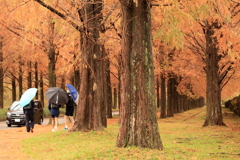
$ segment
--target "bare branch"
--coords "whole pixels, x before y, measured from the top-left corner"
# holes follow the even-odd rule
[[[81,29],[82,25],[78,24],[72,20],[68,19],[71,17],[69,16],[68,16],[60,12],[54,8],[49,5],[48,5],[42,1],[40,0],[33,0],[35,1],[41,5],[57,15],[68,22],[71,26],[73,26],[76,30],[81,31]]]

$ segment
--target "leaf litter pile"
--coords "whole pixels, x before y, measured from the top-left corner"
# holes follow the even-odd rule
[[[172,117],[162,119],[158,119],[161,139],[163,143],[164,149],[161,151],[154,149],[146,149],[134,147],[122,148],[117,148],[115,145],[118,132],[118,117],[114,117],[113,119],[108,119],[108,127],[103,131],[78,132],[72,133],[65,131],[61,131],[60,129],[64,127],[63,124],[59,126],[60,130],[56,132],[51,132],[51,125],[42,126],[36,125],[34,134],[26,133],[24,127],[15,129],[5,130],[0,133],[1,137],[1,142],[0,159],[27,159],[26,156],[30,159],[61,159],[65,160],[80,159],[101,159],[112,160],[147,159],[151,160],[156,159],[205,159],[223,159],[240,159],[240,124],[239,126],[240,118],[232,114],[228,115],[223,114],[224,121],[227,126],[216,126],[202,127],[205,117],[206,108],[203,107],[176,114]],[[229,110],[223,107],[223,113]]]

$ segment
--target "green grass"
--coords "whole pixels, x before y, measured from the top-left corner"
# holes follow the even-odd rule
[[[8,110],[7,108],[2,108],[4,109],[0,109],[0,120],[5,120],[6,119],[6,115]]]
[[[236,116],[224,117],[224,121],[228,127],[218,126],[202,127],[205,117],[205,108],[200,108],[175,115],[174,117],[159,120],[158,119],[161,139],[163,143],[164,149],[160,151],[156,149],[146,149],[134,147],[118,148],[115,145],[118,132],[118,124],[114,124],[110,125],[103,131],[78,132],[70,133],[65,131],[49,132],[31,138],[25,139],[21,142],[22,150],[34,160],[43,159],[56,160],[72,160],[76,159],[87,160],[95,159],[100,160],[157,160],[162,159],[171,160],[176,159],[187,160],[191,159],[198,160],[234,160],[240,159],[240,151],[239,153],[240,145],[240,124],[239,126],[240,118]],[[197,116],[190,117],[198,112]]]

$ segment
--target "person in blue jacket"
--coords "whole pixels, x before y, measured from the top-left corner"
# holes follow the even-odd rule
[[[33,100],[31,100],[30,103],[23,107],[24,117],[25,117],[26,125],[25,124],[27,132],[30,132],[30,130],[33,134],[34,124],[34,112],[35,104]]]
[[[52,128],[53,126],[52,131],[57,131],[58,119],[60,112],[59,107],[60,109],[61,105],[58,105],[51,102],[49,102],[48,105],[48,109],[49,109],[52,120]]]

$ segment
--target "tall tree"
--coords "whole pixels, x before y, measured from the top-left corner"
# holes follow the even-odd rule
[[[165,77],[164,73],[161,73],[160,77],[161,75],[161,107],[160,118],[165,118],[167,117],[166,106],[166,86],[165,82],[166,84]]]
[[[106,65],[107,69],[106,73],[107,75],[106,94],[107,92],[106,97],[107,95],[106,100],[108,101],[107,105],[106,109],[107,107],[107,116],[108,118],[112,118],[112,89],[111,85],[110,72],[110,64],[109,59],[108,57]]]
[[[34,64],[34,70],[35,80],[34,87],[37,88],[39,87],[39,80],[38,77],[39,79],[38,75],[39,77],[38,72],[39,74],[38,69],[38,64],[36,61]],[[36,99],[38,99],[39,95],[39,91],[36,95]],[[43,104],[44,104],[44,103],[43,102]]]
[[[171,75],[170,73],[168,78],[167,85],[167,89],[168,87],[167,92],[167,117],[172,117],[174,116],[173,111],[173,79],[175,78],[171,77]]]
[[[219,49],[218,44],[219,44],[218,39],[214,36],[215,32],[221,25],[217,20],[211,20],[213,19],[206,21],[205,31],[204,29],[206,40],[206,74],[207,74],[206,78],[207,82],[206,91],[207,109],[206,114],[206,119],[203,126],[216,125],[226,125],[223,121],[222,111],[221,102],[221,92],[219,75],[218,70],[219,72],[219,68],[218,64],[220,60],[220,58],[218,54],[219,53]]]
[[[83,6],[81,2],[71,3],[77,10],[79,21],[76,21],[71,15],[73,14],[66,15],[60,12],[55,8],[47,4],[40,0],[33,0],[35,1],[59,16],[71,25],[78,31],[80,32],[80,47],[82,55],[82,61],[81,72],[82,70],[80,89],[79,96],[80,94],[79,100],[76,119],[74,125],[70,131],[84,131],[89,129],[92,130],[101,130],[104,128],[104,124],[103,119],[106,119],[106,110],[107,109],[103,110],[105,104],[103,84],[107,78],[104,78],[106,75],[103,67],[104,63],[103,59],[105,54],[104,51],[104,46],[100,40],[100,33],[104,31],[102,11],[102,0],[94,0],[96,1],[87,0]],[[102,110],[105,113],[101,113]]]
[[[150,148],[163,149],[162,141],[161,140],[157,121],[155,100],[154,79],[154,73],[152,49],[151,36],[151,16],[150,1],[146,0],[121,0],[122,18],[122,38],[122,54],[121,75],[121,79],[120,81],[121,85],[120,126],[116,145],[119,147],[136,146],[146,148]]]
[[[50,87],[56,87],[56,62],[57,57],[56,48],[54,44],[55,26],[55,22],[53,20],[52,16],[49,16],[48,19],[48,32],[47,49],[48,59],[49,57],[48,70],[49,86]]]
[[[191,68],[188,72],[195,71],[192,74],[190,83],[194,83],[195,87],[194,93],[199,93],[201,89],[206,92],[201,96],[206,96],[207,106],[207,115],[203,126],[216,125],[224,125],[221,108],[221,92],[223,88],[230,80],[235,73],[237,64],[239,60],[238,56],[236,56],[237,51],[235,46],[237,41],[239,43],[239,36],[237,36],[239,31],[239,9],[240,7],[239,2],[231,0],[206,0],[196,1],[189,6],[189,2],[171,0],[168,4],[164,5],[169,7],[169,10],[166,10],[164,17],[165,23],[164,22],[160,29],[165,28],[170,31],[168,33],[163,30],[162,35],[165,35],[164,39],[166,43],[172,42],[173,45],[176,42],[182,42],[177,45],[182,47],[185,56],[179,56],[176,60],[177,64],[175,65],[176,71],[182,71],[179,66],[180,62],[183,58],[187,60],[183,66]],[[196,55],[189,56],[189,50]],[[198,81],[198,86],[194,81]],[[184,74],[179,72],[180,76]],[[194,62],[190,66],[190,62]],[[203,85],[204,90],[200,86]],[[203,72],[203,75],[198,73]],[[187,75],[183,80],[186,80]],[[204,76],[205,80],[202,80]],[[206,82],[206,88],[204,87]],[[183,44],[183,38],[184,37],[184,42]],[[185,37],[183,35],[185,32]]]
[[[23,72],[22,67],[23,65],[21,59],[21,55],[20,57],[19,60],[20,58],[19,65],[19,71],[18,76],[19,90],[19,99],[20,99],[23,92]]]
[[[4,88],[2,87],[4,87],[3,83],[4,75],[3,71],[4,73],[3,68],[3,38],[4,37],[0,36],[0,76],[1,74],[0,79],[0,108],[3,108],[4,104],[3,101],[4,103],[4,96],[3,98],[4,92]]]
[[[16,94],[16,79],[14,75],[13,74],[11,79],[12,93],[12,102],[13,102],[17,99]]]
[[[32,87],[32,64],[29,60],[29,62],[27,62],[28,73],[27,80],[27,87],[30,88]]]

